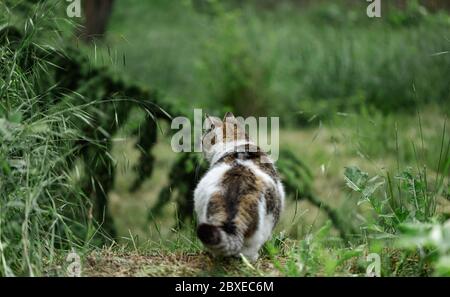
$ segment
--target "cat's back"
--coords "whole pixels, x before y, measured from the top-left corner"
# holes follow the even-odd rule
[[[233,218],[239,213],[250,215],[258,213],[258,203],[264,203],[266,209],[268,213],[273,213],[276,220],[278,220],[280,210],[282,207],[284,196],[277,172],[272,162],[265,162],[261,163],[260,160],[241,158],[232,155],[219,161],[211,167],[199,183],[194,193],[195,205],[196,211],[199,216],[200,221],[206,221],[208,212],[220,211],[225,212],[222,216]]]

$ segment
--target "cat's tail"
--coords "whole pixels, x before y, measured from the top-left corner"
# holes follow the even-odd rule
[[[229,232],[227,232],[227,228],[221,226],[217,226],[205,223],[201,223],[197,229],[197,234],[202,243],[210,249],[224,256],[235,255],[242,249],[243,245],[243,237],[240,233],[236,234]]]

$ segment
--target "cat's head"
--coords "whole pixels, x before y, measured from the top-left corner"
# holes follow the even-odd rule
[[[234,142],[248,140],[248,136],[243,125],[231,112],[227,112],[222,120],[217,117],[206,115],[206,118],[204,124],[205,131],[202,138],[202,149],[205,156],[208,160],[211,160],[212,156],[219,150],[224,148],[226,144],[230,144]]]

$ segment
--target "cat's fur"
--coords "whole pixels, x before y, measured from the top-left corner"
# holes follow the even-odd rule
[[[278,221],[284,205],[284,190],[272,160],[253,143],[249,139],[244,129],[231,113],[226,113],[224,120],[214,117],[207,117],[206,122],[208,129],[202,139],[202,146],[204,155],[210,164],[210,168],[198,184],[194,194],[195,211],[197,215],[198,223],[197,234],[205,246],[215,255],[236,256],[241,253],[250,260],[255,261],[258,257],[258,252],[261,247],[270,237],[273,229]]]

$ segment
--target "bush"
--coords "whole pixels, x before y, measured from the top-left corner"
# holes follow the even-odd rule
[[[328,116],[337,111],[359,111],[362,106],[377,109],[387,113],[400,111],[413,112],[418,108],[429,103],[434,103],[447,105],[449,101],[450,54],[445,54],[449,49],[450,45],[446,37],[449,24],[441,14],[428,14],[414,26],[394,26],[387,21],[388,15],[380,20],[368,19],[365,14],[365,6],[345,7],[335,4],[303,9],[287,2],[269,9],[263,9],[245,3],[237,6],[221,5],[215,1],[208,2],[207,9],[194,9],[173,4],[162,7],[136,0],[131,11],[117,3],[116,11],[127,11],[133,17],[112,19],[109,39],[119,50],[127,53],[127,68],[132,76],[153,85],[167,94],[166,99],[179,104],[187,114],[191,112],[192,105],[210,109],[212,113],[233,109],[240,115],[259,114],[279,115],[283,124],[305,124],[309,121],[303,115],[323,114]],[[137,52],[120,42],[113,43],[123,35],[133,37],[133,46],[142,49]],[[144,19],[143,11],[151,11],[153,17],[146,17],[147,23],[136,24],[133,20]]]
[[[72,184],[70,163],[75,150],[75,141],[84,137],[74,123],[73,118],[89,116],[81,108],[68,104],[57,106],[53,105],[48,96],[49,89],[42,90],[42,82],[49,78],[46,74],[51,67],[47,60],[38,60],[29,46],[33,34],[28,31],[30,39],[16,40],[8,39],[18,34],[13,27],[5,27],[0,32],[0,187],[0,276],[21,275],[40,275],[55,259],[55,252],[57,248],[69,249],[73,247],[82,248],[86,239],[91,238],[94,227],[89,211],[90,207],[89,200]]]

